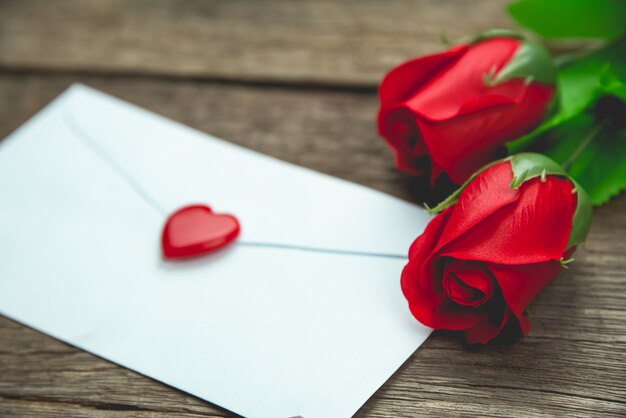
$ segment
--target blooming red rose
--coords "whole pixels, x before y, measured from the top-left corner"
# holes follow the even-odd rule
[[[531,326],[523,311],[535,297],[565,266],[576,245],[583,241],[590,225],[591,207],[584,191],[576,187],[557,164],[540,154],[519,154],[500,161],[478,173],[467,185],[444,202],[445,210],[432,219],[422,235],[417,238],[409,250],[409,261],[402,272],[401,286],[412,313],[420,322],[435,329],[462,330],[469,343],[486,343],[497,335],[509,321],[516,321],[526,335]]]
[[[444,171],[454,183],[461,184],[476,170],[496,158],[504,143],[523,135],[535,127],[545,114],[554,95],[556,70],[548,52],[539,45],[510,37],[494,37],[483,37],[472,43],[459,45],[447,51],[414,59],[395,68],[386,75],[379,88],[380,108],[378,119],[378,131],[394,152],[397,168],[402,171],[417,175],[430,175],[432,183]]]

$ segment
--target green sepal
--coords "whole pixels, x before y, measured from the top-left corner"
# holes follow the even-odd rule
[[[592,206],[591,201],[587,193],[576,181],[571,178],[569,178],[574,185],[573,193],[576,193],[578,198],[577,203],[577,207],[573,217],[572,226],[568,243],[566,248],[571,248],[572,246],[580,244],[585,241],[590,229],[592,218]]]
[[[556,84],[557,76],[557,70],[550,54],[542,45],[533,42],[523,41],[509,62],[495,75],[492,74],[487,76],[485,81],[488,86],[494,86],[516,78],[524,79],[528,84],[533,81],[551,85]]]
[[[588,234],[591,223],[592,207],[588,195],[580,185],[568,175],[566,171],[558,164],[544,155],[535,153],[520,153],[493,162],[484,166],[473,174],[470,178],[444,200],[436,206],[426,210],[431,214],[437,213],[457,203],[462,191],[481,173],[492,166],[506,161],[510,161],[513,177],[509,187],[516,189],[527,181],[539,177],[544,183],[548,175],[560,176],[568,179],[573,185],[572,193],[577,194],[577,206],[573,217],[569,240],[566,249],[583,242]]]
[[[519,153],[510,157],[513,174],[513,179],[510,184],[511,188],[518,189],[524,182],[537,177],[542,177],[544,180],[546,175],[557,175],[567,177],[567,172],[558,164],[549,158],[541,154],[533,153]]]
[[[564,259],[564,257],[560,257],[562,258],[558,261],[563,269],[569,269],[569,264],[576,260],[574,258]]]

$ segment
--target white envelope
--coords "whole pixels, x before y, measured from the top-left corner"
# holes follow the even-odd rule
[[[282,417],[327,418],[351,416],[425,340],[431,331],[414,320],[401,293],[399,279],[409,244],[424,228],[430,217],[418,207],[382,193],[267,157],[209,136],[83,86],[74,85],[0,144],[0,313],[82,349],[245,416],[276,418]],[[238,242],[212,256],[181,262],[165,262],[160,255],[160,235],[167,215],[186,204],[206,203],[217,212],[230,212],[239,218],[243,230]]]

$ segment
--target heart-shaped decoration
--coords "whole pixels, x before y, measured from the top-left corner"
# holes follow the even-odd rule
[[[235,240],[241,230],[237,218],[228,214],[215,214],[208,206],[200,205],[191,205],[182,208],[173,213],[168,219],[165,225],[162,236],[162,246],[163,254],[166,259],[175,259],[192,257],[213,252],[226,246]]]

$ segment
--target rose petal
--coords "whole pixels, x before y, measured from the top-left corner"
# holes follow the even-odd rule
[[[487,343],[498,335],[509,321],[511,317],[511,311],[503,302],[498,309],[502,312],[496,315],[492,315],[488,318],[482,321],[477,323],[472,327],[466,330],[464,334],[466,341],[471,344],[485,344]]]
[[[532,83],[524,88],[523,95],[515,105],[502,106],[504,99],[491,96],[487,99],[480,98],[465,103],[463,113],[474,112],[471,116],[466,115],[441,122],[435,122],[425,119],[416,112],[416,123],[420,130],[424,142],[430,153],[432,159],[442,166],[452,181],[460,185],[475,171],[496,157],[499,150],[505,142],[520,136],[529,130],[541,120],[554,93],[554,87],[536,83]],[[523,80],[515,79],[506,83],[524,85]]]
[[[490,92],[483,96],[472,98],[461,104],[455,117],[466,115],[472,113],[484,112],[485,113],[496,108],[508,107],[512,108],[521,102],[521,100],[524,95],[526,87],[523,80],[517,79],[513,79],[506,83],[498,86],[499,87],[503,86],[507,87],[512,86],[516,87],[515,91],[513,95],[507,95]],[[498,110],[503,111],[503,109]]]
[[[428,165],[429,158],[427,150],[415,121],[414,115],[405,107],[401,105],[396,108],[389,111],[383,126],[378,126],[381,134],[393,152],[397,168],[401,171],[416,175],[423,174]]]
[[[557,277],[562,268],[558,261],[550,261],[542,263],[516,266],[492,264],[487,264],[487,266],[493,273],[502,291],[505,301],[519,321],[522,330],[526,335],[530,329],[530,324],[528,318],[524,315],[524,311],[531,302],[551,281]]]
[[[467,260],[476,260],[500,264],[513,265],[530,264],[560,259],[565,251],[572,226],[573,215],[577,204],[577,196],[571,192],[573,187],[569,180],[549,175],[545,182],[538,178],[527,181],[519,188],[520,194],[516,204],[504,207],[492,214],[477,226],[462,235],[442,251],[441,255]],[[454,213],[444,232],[445,236],[457,214]],[[469,213],[468,210],[461,210],[462,214]]]
[[[439,329],[460,330],[468,328],[477,322],[486,318],[486,314],[475,309],[463,307],[450,301],[443,292],[441,285],[441,270],[437,256],[433,250],[450,215],[453,208],[449,208],[432,219],[427,226],[424,232],[414,241],[409,250],[409,261],[403,270],[401,277],[401,285],[402,291],[409,304],[409,308],[416,319],[422,323],[433,328]]]
[[[423,324],[434,329],[457,330],[465,330],[479,322],[488,318],[489,314],[483,310],[462,306],[453,302],[444,294],[439,293],[435,294],[425,291],[417,291],[412,303],[408,305],[415,318]]]
[[[445,68],[455,61],[469,49],[468,45],[462,44],[443,52],[416,58],[399,65],[385,75],[379,87],[379,96],[381,104],[381,108],[385,108],[406,100],[412,95],[438,72]]]
[[[455,63],[438,72],[420,89],[419,93],[407,100],[408,107],[425,119],[432,121],[445,121],[462,114],[463,108],[466,112],[487,108],[491,105],[499,105],[502,101],[493,102],[490,96],[496,96],[506,100],[507,104],[519,102],[525,88],[523,81],[514,83],[506,82],[493,87],[484,82],[484,77],[492,71],[494,75],[508,63],[520,46],[520,41],[512,38],[495,38],[472,45]],[[479,103],[486,98],[486,103]],[[467,105],[473,101],[474,105]]]
[[[394,114],[398,112],[399,108],[403,108],[408,112],[403,102],[417,92],[421,86],[433,77],[437,73],[458,59],[469,47],[468,45],[460,45],[444,52],[417,58],[400,65],[389,72],[383,79],[379,88],[379,95],[381,106],[378,115],[378,132],[386,140],[393,152],[397,168],[401,171],[416,175],[422,175],[424,167],[419,167],[425,163],[418,158],[427,152],[421,136],[415,139],[416,145],[415,149],[407,150],[406,146],[398,143],[398,138],[394,137],[392,127]],[[420,131],[413,120],[416,132]]]
[[[433,217],[429,222],[421,235],[417,237],[410,247],[408,254],[410,260],[418,259],[421,263],[426,257],[432,253],[437,243],[440,239],[443,231],[449,220],[453,208],[447,208],[447,209]]]
[[[431,187],[434,187],[435,184],[440,175],[444,172],[443,168],[436,163],[437,162],[431,159],[430,162],[431,169],[430,182]],[[422,141],[423,143],[423,138]]]
[[[510,188],[509,184],[514,176],[509,162],[505,161],[488,168],[479,174],[462,192],[456,205],[452,207],[452,212],[443,232],[435,251],[438,251],[479,225],[483,221],[502,208],[512,204],[518,199],[519,194],[518,190]]]
[[[401,278],[401,288],[406,299],[411,303],[413,297],[420,285],[421,279],[420,271],[422,267],[430,257],[434,248],[440,237],[442,231],[448,220],[450,213],[450,209],[445,211],[432,218],[421,235],[414,241],[409,249],[409,261],[403,271]],[[428,277],[424,287],[428,289],[431,277]]]
[[[455,302],[462,305],[476,307],[480,306],[487,302],[497,292],[497,285],[492,273],[487,267],[480,263],[461,261],[456,260],[452,262],[447,262],[443,274],[443,286],[448,296]]]

